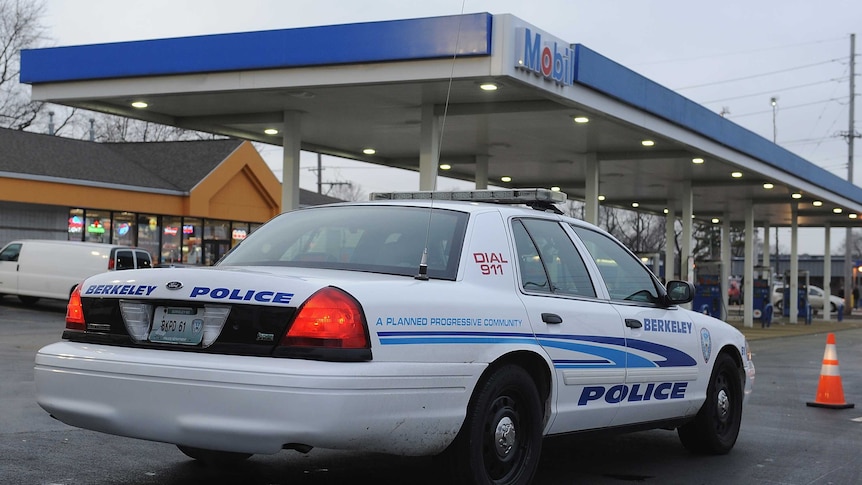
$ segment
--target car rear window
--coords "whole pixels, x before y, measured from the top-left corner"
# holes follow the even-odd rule
[[[427,249],[428,277],[455,280],[468,217],[466,213],[448,210],[375,205],[353,206],[332,206],[304,209],[284,214],[266,224],[252,234],[220,262],[217,266],[289,266],[364,271],[411,276],[417,275],[423,252]]]

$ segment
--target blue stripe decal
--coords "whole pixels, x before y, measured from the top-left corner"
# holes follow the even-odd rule
[[[509,344],[536,345],[595,356],[595,359],[562,359],[554,360],[554,367],[570,369],[621,368],[689,367],[698,365],[696,360],[687,354],[671,347],[641,340],[612,337],[580,335],[559,335],[541,334],[534,337],[530,334],[510,332],[437,332],[431,331],[409,332],[387,331],[378,333],[381,345],[429,345],[452,344]],[[627,350],[634,349],[654,354],[658,359],[650,360]]]
[[[75,46],[21,50],[20,82],[30,84],[115,78],[298,67],[451,58],[456,54],[461,57],[491,56],[492,16],[488,13],[473,14],[276,30]]]

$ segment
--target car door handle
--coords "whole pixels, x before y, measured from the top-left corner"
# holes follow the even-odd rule
[[[625,321],[625,325],[630,328],[636,329],[638,328],[642,328],[643,326],[642,322],[636,319],[632,319],[626,318]]]
[[[562,319],[559,315],[551,313],[542,313],[541,315],[543,323],[552,324],[558,324],[562,323]]]

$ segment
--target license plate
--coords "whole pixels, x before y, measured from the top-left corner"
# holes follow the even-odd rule
[[[149,335],[149,341],[153,342],[186,345],[198,345],[202,341],[204,322],[203,315],[204,309],[200,308],[170,307],[157,306],[155,310],[153,322]]]

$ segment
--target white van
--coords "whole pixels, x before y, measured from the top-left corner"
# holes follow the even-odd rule
[[[152,259],[147,251],[126,246],[84,242],[45,240],[20,240],[11,242],[0,250],[0,295],[16,295],[24,304],[35,304],[41,297],[67,300],[76,285],[88,277],[108,271],[152,267]]]

